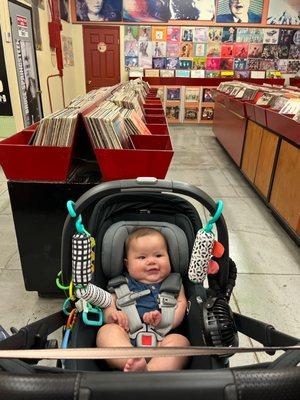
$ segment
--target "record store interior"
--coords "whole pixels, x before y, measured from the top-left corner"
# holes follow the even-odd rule
[[[182,319],[184,327],[169,321],[170,343],[155,330],[161,323],[141,316],[143,329],[150,329],[160,348],[182,346],[222,346],[255,349],[220,359],[225,367],[271,365],[282,353],[254,350],[260,346],[284,346],[284,341],[273,342],[266,333],[273,327],[293,344],[300,333],[300,2],[288,0],[1,0],[0,17],[0,352],[4,343],[20,333],[20,328],[29,326],[57,312],[64,316],[64,324],[51,332],[47,339],[48,348],[98,347],[107,326],[133,348],[147,346],[147,340],[132,339],[131,318],[123,311],[133,305],[120,306],[118,288],[111,296],[108,283],[118,268],[129,285],[130,246],[144,238],[132,235],[140,227],[151,227],[148,246],[160,231],[170,268],[182,281],[171,308],[175,319],[185,301]],[[232,342],[216,341],[208,328],[200,328],[192,318],[210,306],[193,303],[192,293],[203,290],[210,300],[223,303],[231,325]],[[126,372],[165,371],[170,360],[171,369],[188,369],[188,359],[178,364],[169,357],[156,370],[155,358],[129,358],[125,366],[110,364]],[[261,334],[254,328],[251,337],[240,314],[270,326]],[[92,329],[96,336],[91,343],[75,344],[79,325],[82,331]],[[153,290],[164,285],[161,279],[151,280],[157,271],[151,270],[151,278],[136,283],[140,292],[147,284]],[[167,319],[159,294],[154,294],[155,315]],[[75,249],[84,242],[87,261],[82,261]],[[47,368],[57,366],[56,360],[45,359],[38,364]],[[112,303],[99,302],[99,295],[106,295]],[[131,293],[135,304],[139,304],[141,295]],[[139,256],[140,263],[149,257]],[[122,346],[116,339],[115,347]]]

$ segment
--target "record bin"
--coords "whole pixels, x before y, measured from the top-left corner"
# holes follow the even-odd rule
[[[18,181],[37,181],[60,182],[66,182],[70,168],[72,156],[74,140],[76,135],[77,128],[76,127],[72,145],[69,147],[45,146],[35,146],[30,144],[37,126],[33,126],[15,134],[15,135],[5,139],[0,142],[0,163],[7,179]]]
[[[136,135],[131,138],[136,149],[105,149],[93,148],[99,165],[103,181],[135,178],[139,176],[153,176],[159,179],[164,179],[173,156],[173,150],[171,140],[169,135]]]
[[[300,123],[292,119],[293,116],[286,114],[280,114],[276,111],[270,109],[266,109],[266,125],[269,129],[290,140],[294,142],[298,146],[300,146],[300,137],[299,133],[300,129]]]
[[[255,121],[259,124],[263,126],[267,126],[266,119],[266,108],[267,110],[268,106],[262,106],[254,105],[254,107]]]

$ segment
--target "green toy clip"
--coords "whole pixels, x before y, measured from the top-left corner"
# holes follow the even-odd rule
[[[62,273],[61,270],[57,275],[56,280],[56,284],[58,288],[63,290],[67,290],[69,289],[69,285],[67,286],[63,286],[60,281],[60,277]]]
[[[210,233],[213,227],[213,224],[219,219],[222,213],[224,204],[222,200],[218,200],[216,203],[217,205],[217,209],[213,217],[209,220],[207,224],[203,229],[206,232]]]
[[[91,304],[87,304],[87,310],[84,310],[82,313],[82,317],[83,321],[86,325],[93,326],[101,326],[103,323],[103,314],[102,310],[97,307],[95,309]],[[98,319],[96,320],[92,320],[88,318],[88,315],[89,313],[98,315]]]

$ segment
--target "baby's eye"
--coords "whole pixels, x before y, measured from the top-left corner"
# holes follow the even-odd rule
[[[138,259],[142,260],[145,259],[145,256],[138,256]]]
[[[157,254],[156,257],[158,257],[158,258],[163,256],[161,255],[163,254]]]

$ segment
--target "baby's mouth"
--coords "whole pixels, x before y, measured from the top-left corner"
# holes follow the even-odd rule
[[[147,270],[148,275],[149,274],[155,274],[159,272],[159,268],[156,268],[154,267]]]

